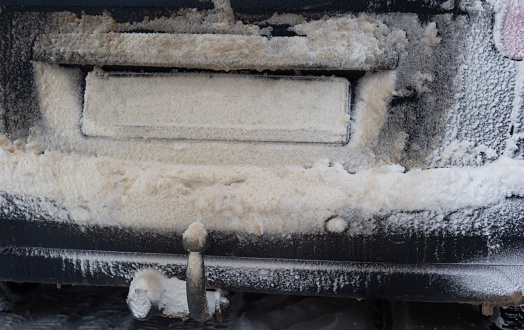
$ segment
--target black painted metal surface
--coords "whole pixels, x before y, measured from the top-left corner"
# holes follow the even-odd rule
[[[442,0],[429,1],[384,0],[333,0],[329,1],[323,0],[319,1],[315,0],[279,0],[281,1],[267,0],[262,1],[254,0],[231,0],[231,5],[235,12],[250,14],[273,13],[322,13],[345,12],[372,12],[376,13],[393,12],[410,12],[426,14],[436,14],[451,11],[443,8],[442,4],[446,2]]]
[[[468,283],[476,283],[487,278],[493,283],[500,281],[498,273],[524,272],[524,264],[503,265],[463,264],[404,264],[312,261],[304,260],[252,259],[205,256],[207,288],[219,288],[234,291],[332,296],[364,297],[370,299],[379,298],[399,300],[445,302],[455,301],[475,303],[489,302],[503,304],[509,304],[516,301],[511,292],[502,295],[495,285],[480,290],[474,285],[469,287]],[[186,268],[186,255],[178,255],[135,253],[23,248],[0,248],[0,263],[10,266],[0,268],[0,280],[87,285],[128,286],[136,270],[147,268],[157,269],[166,276],[184,279]]]
[[[472,217],[470,210],[458,211],[439,221],[439,229],[428,231],[423,228],[436,225],[425,215],[421,213],[418,225],[405,228],[393,228],[387,217],[374,219],[375,231],[370,234],[331,233],[327,231],[323,233],[277,235],[259,235],[240,232],[210,231],[210,248],[206,251],[206,255],[266,258],[406,263],[458,263],[485,259],[494,254],[517,249],[524,244],[524,212],[521,199],[507,199],[507,207],[502,210],[496,206],[479,209],[474,215],[474,221],[468,223],[467,219]],[[110,226],[86,226],[64,222],[58,222],[41,214],[27,213],[22,207],[20,202],[13,199],[12,204],[0,209],[0,245],[9,246],[131,252],[185,254],[182,244],[182,231]],[[447,229],[451,223],[464,222],[463,233],[451,232]]]
[[[378,13],[389,12],[409,12],[431,14],[441,13],[453,10],[454,6],[443,8],[443,4],[448,2],[444,0],[413,0],[409,1],[403,0],[231,0],[231,6],[235,12],[247,14],[288,13],[309,13],[356,12],[374,12]],[[64,10],[78,8],[165,8],[173,9],[188,8],[209,9],[214,7],[211,1],[185,0],[172,1],[166,0],[82,0],[75,1],[65,0],[1,0],[1,5],[27,10]]]

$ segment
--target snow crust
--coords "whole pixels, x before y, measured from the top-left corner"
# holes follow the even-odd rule
[[[153,19],[131,24],[120,24],[107,14],[103,16],[86,16],[79,18],[72,14],[64,13],[58,17],[61,27],[61,33],[51,33],[41,37],[35,45],[36,56],[47,60],[74,63],[78,61],[92,63],[140,65],[203,68],[219,70],[244,69],[278,69],[320,68],[372,70],[378,68],[393,68],[397,58],[396,49],[406,42],[404,34],[398,30],[392,30],[376,16],[366,14],[341,16],[308,21],[303,20],[289,29],[300,35],[296,37],[266,37],[270,31],[235,20],[228,1],[215,1],[215,9],[208,11],[182,10],[168,18]],[[164,33],[149,34],[141,33],[121,33],[137,29],[149,29]]]
[[[354,128],[354,134],[352,134],[350,143],[358,147],[363,147],[371,141],[377,140],[381,129],[385,122],[387,117],[388,104],[393,95],[396,78],[396,71],[385,71],[380,73],[368,74],[362,78],[357,91],[358,98],[356,102]],[[365,126],[366,130],[357,129]]]
[[[82,124],[82,132],[88,136],[117,138],[176,139],[212,141],[216,140],[296,142],[337,143],[346,143],[349,119],[349,82],[343,78],[271,77],[235,74],[183,73],[161,74],[131,74],[123,72],[99,74],[91,72],[87,75]]]

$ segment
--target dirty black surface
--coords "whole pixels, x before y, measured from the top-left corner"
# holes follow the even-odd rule
[[[418,1],[391,0],[285,0],[232,0],[231,5],[235,12],[252,14],[277,13],[340,12],[403,12],[428,13],[434,14],[451,11],[457,5],[451,6],[451,9],[444,9],[442,5],[448,0]],[[212,2],[203,0],[178,0],[174,1],[164,0],[150,0],[146,1],[140,0],[78,0],[74,1],[62,0],[1,0],[0,4],[18,9],[33,10],[69,10],[77,8],[123,8],[127,9],[134,8],[168,8],[172,9],[187,8],[209,9],[213,8]]]
[[[185,321],[156,316],[146,321],[138,321],[133,319],[126,305],[127,288],[64,286],[60,289],[53,285],[42,285],[31,299],[10,312],[0,312],[0,329],[183,329],[365,329],[490,329],[490,321],[481,314],[478,306],[462,304],[413,303],[376,300],[366,300],[358,301],[354,299],[253,294],[254,293],[238,293],[234,297],[222,324],[213,319],[203,324],[190,320]]]

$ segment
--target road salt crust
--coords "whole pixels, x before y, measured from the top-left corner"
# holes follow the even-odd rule
[[[404,168],[398,165],[383,166],[350,174],[338,163],[331,164],[328,160],[318,161],[313,167],[285,166],[269,168],[253,166],[195,166],[173,165],[150,161],[125,161],[107,157],[92,157],[54,152],[37,153],[22,145],[16,145],[3,138],[0,143],[0,191],[22,198],[16,203],[22,203],[25,209],[34,207],[57,221],[71,221],[81,224],[111,225],[176,230],[185,230],[194,220],[203,223],[208,230],[237,230],[256,234],[269,233],[316,232],[324,231],[324,222],[335,215],[345,215],[356,212],[364,218],[400,211],[426,210],[444,213],[465,208],[476,208],[499,203],[509,196],[524,196],[524,161],[503,157],[492,163],[476,168],[445,168],[404,172]],[[32,198],[31,205],[24,204],[23,196]]]

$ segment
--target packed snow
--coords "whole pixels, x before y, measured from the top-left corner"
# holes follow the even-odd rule
[[[173,278],[167,278],[157,271],[150,269],[146,269],[138,271],[130,285],[127,300],[128,305],[134,317],[139,319],[143,319],[147,317],[153,307],[161,311],[164,316],[186,319],[190,317],[186,293],[186,282]],[[213,314],[229,304],[229,303],[222,290],[207,291],[208,310]]]
[[[325,220],[335,215],[344,215],[353,210],[366,217],[400,211],[413,211],[424,210],[442,212],[487,206],[503,202],[509,196],[524,196],[524,161],[503,157],[492,163],[476,168],[448,168],[406,171],[400,165],[391,165],[360,171],[354,174],[349,173],[339,164],[332,164],[327,160],[317,162],[312,168],[294,167],[266,168],[251,166],[187,166],[148,162],[122,161],[107,157],[92,157],[54,152],[38,153],[21,149],[3,138],[0,153],[0,189],[13,195],[39,197],[42,202],[39,206],[58,221],[73,221],[83,224],[98,224],[158,228],[184,229],[194,221],[203,222],[208,229],[237,230],[259,234],[273,233],[323,231]],[[61,216],[62,208],[70,211],[67,217]]]

